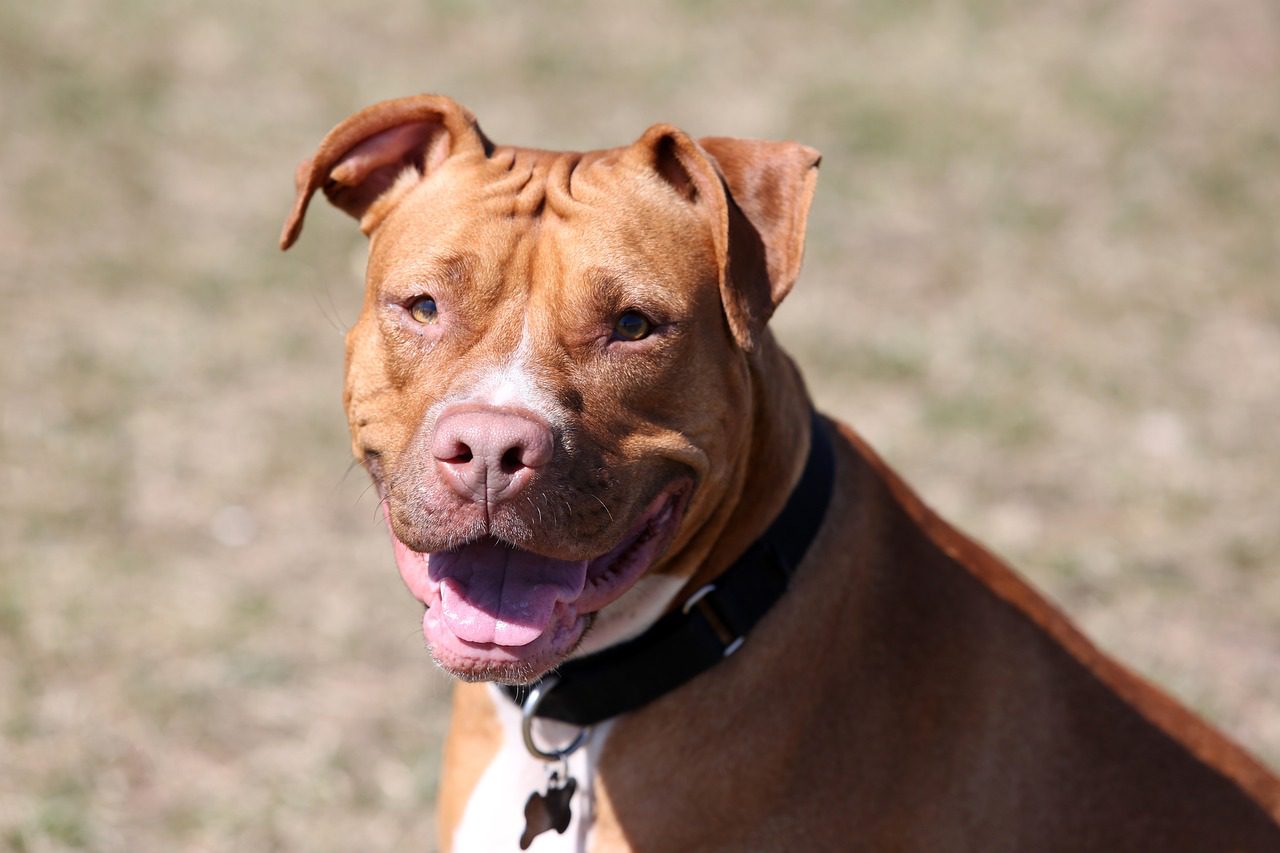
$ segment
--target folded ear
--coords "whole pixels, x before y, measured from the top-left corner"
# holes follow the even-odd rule
[[[635,144],[632,149],[687,202],[703,209],[712,230],[719,268],[721,299],[730,330],[742,349],[750,351],[773,312],[792,287],[800,270],[807,216],[815,185],[820,153],[797,143],[707,137],[698,143],[670,125],[653,125]]]
[[[288,249],[300,235],[307,207],[315,191],[322,188],[331,203],[360,220],[362,228],[367,234],[377,223],[362,221],[374,202],[386,192],[407,168],[415,168],[424,176],[440,166],[448,157],[467,153],[485,156],[492,148],[470,111],[448,98],[435,95],[420,95],[379,102],[347,118],[327,134],[312,157],[300,163],[296,175],[297,196],[280,238],[281,249]]]
[[[729,268],[733,275],[732,288],[721,288],[727,311],[734,300],[749,340],[756,337],[793,286],[801,269],[808,213],[814,193],[821,156],[815,149],[798,143],[716,137],[700,138],[699,146],[710,155],[728,190],[729,223]]]

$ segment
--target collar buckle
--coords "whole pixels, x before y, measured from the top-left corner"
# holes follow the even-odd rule
[[[728,625],[707,596],[716,589],[715,583],[708,583],[696,591],[682,606],[682,613],[688,616],[695,607],[716,636],[723,648],[722,657],[728,657],[738,650],[745,640],[745,635],[736,634]]]

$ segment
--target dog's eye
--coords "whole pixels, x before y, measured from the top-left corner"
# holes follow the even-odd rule
[[[638,341],[648,336],[652,330],[652,323],[647,317],[638,311],[632,310],[626,310],[618,318],[614,327],[614,333],[617,338],[628,341]]]
[[[410,313],[414,320],[423,324],[434,324],[438,318],[438,310],[436,302],[433,297],[427,295],[415,299],[409,306]]]

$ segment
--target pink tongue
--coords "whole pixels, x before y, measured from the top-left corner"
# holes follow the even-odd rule
[[[517,550],[492,542],[481,541],[450,551],[431,553],[428,568],[431,579],[439,583],[444,620],[456,637],[467,642],[519,646],[530,644],[546,631],[550,624],[558,601],[572,602],[581,595],[586,579],[588,561],[562,561]]]

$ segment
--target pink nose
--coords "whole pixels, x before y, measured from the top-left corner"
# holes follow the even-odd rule
[[[490,408],[446,412],[436,423],[431,450],[444,480],[457,494],[474,501],[495,505],[511,499],[523,489],[537,469],[549,463],[553,454],[554,441],[548,426],[528,416]]]

